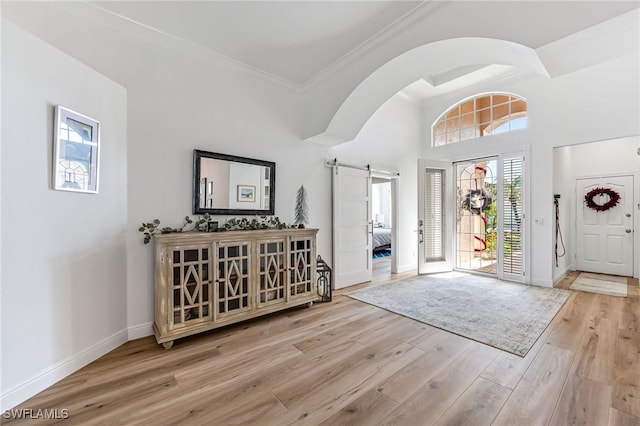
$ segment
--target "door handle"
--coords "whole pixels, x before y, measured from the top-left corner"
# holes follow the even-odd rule
[[[630,229],[625,229],[626,234],[627,233],[631,233],[633,231]]]

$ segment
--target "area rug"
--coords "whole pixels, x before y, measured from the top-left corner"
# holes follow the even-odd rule
[[[390,257],[391,255],[391,249],[385,249],[378,251],[374,251],[372,255],[372,258],[376,259],[379,258]]]
[[[623,277],[598,274],[582,272],[571,285],[569,289],[621,297],[627,297],[627,279]]]
[[[569,297],[570,292],[566,290],[516,284],[485,277],[453,272],[444,274],[414,277],[356,291],[346,294],[350,297],[477,341],[520,356],[524,357]]]

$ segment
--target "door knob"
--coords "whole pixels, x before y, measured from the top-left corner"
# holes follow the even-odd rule
[[[627,233],[631,233],[633,231],[630,229],[625,229],[626,234]]]

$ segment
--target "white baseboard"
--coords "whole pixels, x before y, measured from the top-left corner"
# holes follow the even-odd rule
[[[402,273],[417,269],[415,264],[405,264],[403,265],[398,265],[397,268],[397,273]]]
[[[535,285],[543,287],[553,287],[553,281],[548,279],[532,278],[531,283],[533,285]]]
[[[568,270],[566,267],[564,270],[561,270],[557,271],[555,276],[553,279],[553,284],[554,288],[567,274]]]
[[[127,331],[128,333],[128,340],[130,341],[149,336],[154,334],[153,329],[153,322],[142,324],[128,327]]]
[[[73,355],[46,368],[30,379],[8,390],[0,396],[0,412],[3,412],[14,407],[92,362],[121,345],[127,342],[128,333],[126,328],[104,339],[83,351],[75,355]]]

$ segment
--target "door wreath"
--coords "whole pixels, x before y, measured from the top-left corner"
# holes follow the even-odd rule
[[[492,200],[491,196],[483,189],[477,189],[473,190],[469,190],[465,195],[461,201],[461,207],[473,213],[478,214],[486,210],[488,210]]]
[[[619,193],[609,188],[597,187],[586,193],[584,199],[587,207],[593,210],[600,212],[608,210],[614,207],[618,204],[621,197]],[[605,204],[599,204],[595,201],[597,196],[599,202],[602,196],[606,195],[610,198]]]

